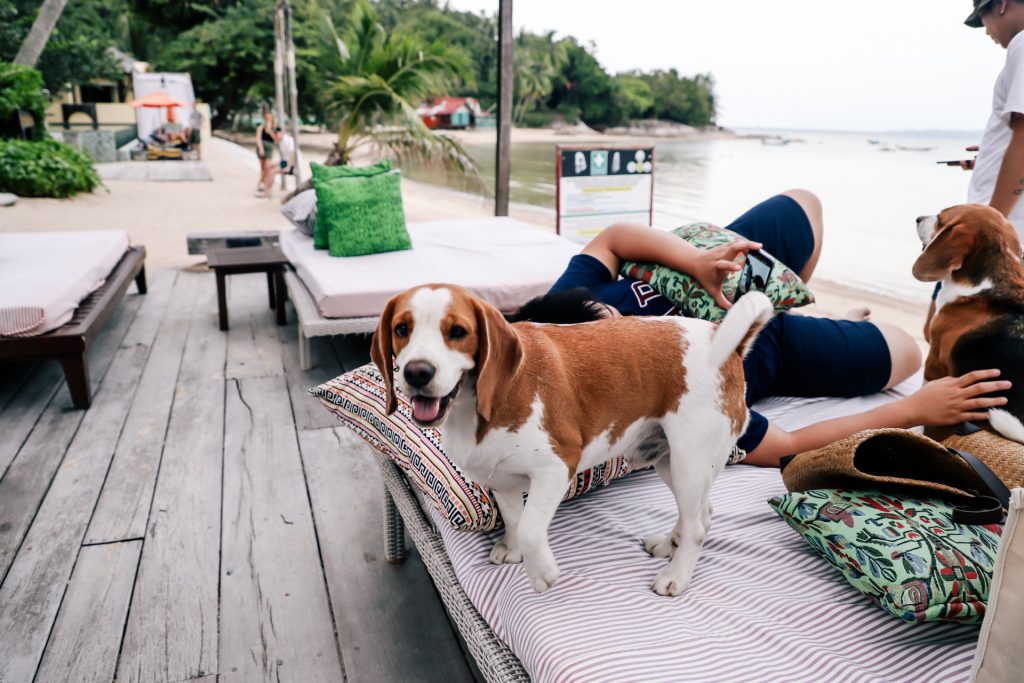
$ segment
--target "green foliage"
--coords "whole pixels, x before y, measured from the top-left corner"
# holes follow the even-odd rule
[[[574,40],[570,40],[566,48],[566,62],[561,72],[559,81],[553,89],[549,104],[557,108],[567,106],[575,109],[579,118],[592,127],[601,129],[621,121],[624,117],[616,82],[600,65],[594,57]]]
[[[53,140],[27,141],[19,140],[0,140],[0,191],[13,193],[25,197],[49,197],[66,198],[81,192],[90,192],[100,184],[100,180],[87,156],[68,146]]]
[[[67,83],[79,84],[102,78],[115,79],[122,75],[117,65],[105,50],[110,47],[124,47],[125,17],[128,7],[125,0],[73,0],[68,2],[36,66],[42,74],[45,85],[53,94],[60,93]],[[11,61],[28,33],[41,4],[41,0],[0,0],[0,60]]]
[[[20,136],[20,127],[16,132],[8,130],[8,126],[21,111],[31,115],[35,123],[33,127],[36,139],[45,137],[45,112],[48,102],[43,90],[43,81],[41,73],[33,68],[4,62],[0,62],[0,138]]]
[[[681,77],[675,69],[664,71],[656,71],[649,74],[641,74],[637,76],[648,84],[654,97],[655,105],[652,113],[655,118],[671,120],[698,127],[713,124],[716,116],[715,100],[713,91],[714,83],[711,74],[701,74],[691,78]]]
[[[656,100],[650,86],[643,77],[633,74],[620,74],[614,78],[618,86],[618,93],[620,102],[625,118],[632,119],[654,118]]]

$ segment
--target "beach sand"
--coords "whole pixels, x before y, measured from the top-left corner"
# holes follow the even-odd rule
[[[288,225],[280,213],[281,190],[271,200],[254,197],[258,165],[253,152],[225,140],[214,138],[203,145],[203,156],[213,181],[148,182],[111,180],[94,192],[66,200],[21,198],[14,207],[0,208],[0,232],[27,231],[126,229],[135,244],[146,245],[147,265],[151,268],[201,268],[206,257],[187,255],[186,236],[191,233],[223,232],[278,229]],[[917,304],[899,301],[831,282],[814,279],[811,284],[818,303],[801,311],[816,315],[841,317],[852,308],[868,306],[873,319],[890,322],[906,330],[925,348],[921,330],[925,311]],[[494,201],[403,179],[403,198],[408,222],[492,216]],[[516,204],[511,210],[512,217],[554,231],[554,213],[537,207]],[[567,136],[550,130],[514,129],[513,142],[566,140],[585,142],[587,135]],[[308,160],[317,161],[324,156],[332,138],[326,134],[303,135],[302,145]],[[494,138],[494,131],[459,132],[460,140],[477,136],[484,141]]]

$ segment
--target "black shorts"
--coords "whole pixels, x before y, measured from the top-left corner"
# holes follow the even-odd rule
[[[769,396],[824,397],[854,397],[878,392],[888,383],[892,369],[891,354],[883,335],[872,322],[839,320],[784,313],[776,316],[765,326],[744,362],[748,405]],[[778,195],[752,208],[727,227],[747,238],[762,243],[767,251],[798,273],[804,268],[813,253],[814,237],[808,218],[797,202],[790,197]],[[750,453],[760,444],[768,428],[768,420],[751,410],[751,424],[737,445]]]

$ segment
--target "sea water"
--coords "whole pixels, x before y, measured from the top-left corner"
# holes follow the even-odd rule
[[[816,193],[824,203],[825,241],[816,276],[906,300],[919,301],[928,298],[932,286],[915,281],[909,270],[922,249],[915,230],[915,218],[965,201],[970,174],[957,167],[937,166],[936,161],[969,158],[963,147],[979,143],[980,133],[865,133],[790,131],[740,131],[758,135],[780,135],[788,144],[763,144],[760,138],[714,139],[698,141],[655,140],[654,226],[667,230],[687,222],[706,221],[724,226],[758,201],[789,188],[806,188]],[[550,143],[518,143],[513,146],[511,201],[555,209],[555,145]],[[485,177],[493,177],[493,145],[469,146]]]

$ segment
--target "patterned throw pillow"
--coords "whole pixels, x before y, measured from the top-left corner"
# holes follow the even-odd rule
[[[314,236],[316,221],[316,192],[311,189],[298,194],[286,203],[281,209],[282,215],[300,232],[308,236]]]
[[[856,491],[823,489],[793,493],[770,499],[768,504],[852,585],[887,612],[906,621],[928,621],[941,620],[980,624],[985,612],[1001,531],[999,525],[961,525],[953,523],[953,507],[940,498],[896,496],[872,490]]]
[[[620,269],[621,276],[644,281],[680,308],[686,316],[717,322],[721,321],[726,313],[693,277],[654,263],[624,262]],[[764,291],[779,312],[806,305],[814,302],[814,296],[798,275],[775,258],[771,257],[775,263]],[[694,223],[671,231],[694,246],[705,250],[730,243],[742,237],[737,233],[705,223]],[[728,274],[723,285],[723,292],[728,301],[734,301],[740,277],[740,272]],[[762,255],[772,256],[761,250]]]
[[[464,531],[489,531],[502,527],[500,515],[490,491],[467,478],[442,450],[439,431],[432,429],[422,429],[412,421],[410,404],[399,394],[398,408],[392,416],[386,416],[386,392],[383,379],[372,363],[337,377],[309,391],[326,407],[368,443],[393,461],[406,473],[411,481],[450,523],[453,528]],[[631,471],[622,459],[614,459],[576,476],[564,499],[570,499],[607,484]]]

